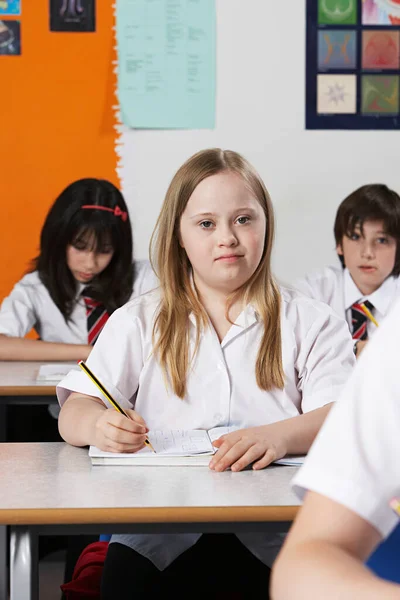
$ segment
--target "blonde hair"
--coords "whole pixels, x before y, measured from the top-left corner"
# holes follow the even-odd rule
[[[266,219],[266,231],[263,255],[256,271],[228,300],[227,313],[234,302],[242,297],[244,304],[252,303],[265,326],[257,357],[255,369],[257,384],[263,390],[285,387],[281,351],[280,306],[280,293],[271,273],[270,264],[274,233],[273,209],[269,195],[258,173],[241,155],[232,151],[214,148],[201,151],[189,158],[176,173],[170,184],[150,242],[151,262],[160,279],[161,299],[153,330],[153,346],[166,378],[177,397],[184,398],[186,391],[186,380],[190,362],[189,355],[189,335],[188,320],[191,312],[195,317],[197,334],[194,355],[197,351],[202,329],[208,326],[208,317],[191,283],[191,266],[186,254],[179,241],[180,220],[188,201],[198,184],[209,176],[228,171],[235,173],[242,178],[263,209]]]

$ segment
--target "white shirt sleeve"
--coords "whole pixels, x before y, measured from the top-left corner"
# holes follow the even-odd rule
[[[307,489],[313,490],[345,506],[369,522],[384,536],[388,535],[399,521],[388,504],[391,498],[400,494],[399,460],[400,452],[400,388],[398,342],[400,335],[400,302],[365,349],[339,399],[330,412],[314,443],[304,464],[294,479],[294,488],[301,497]]]
[[[36,322],[36,318],[33,301],[34,286],[25,285],[21,279],[14,287],[9,296],[4,299],[1,305],[0,312],[0,333],[12,337],[24,337],[32,328]]]
[[[328,304],[339,316],[344,316],[344,308],[343,304],[344,300],[343,281],[344,272],[342,266],[329,266],[321,269],[315,270],[309,273],[303,278],[296,281],[294,287],[302,293],[311,298]]]
[[[139,318],[134,316],[127,318],[125,306],[115,311],[108,320],[93,348],[86,363],[93,373],[116,401],[124,408],[133,408],[135,401],[135,395],[138,388],[140,374],[144,365],[142,337]],[[57,396],[61,406],[72,392],[77,392],[100,398],[107,406],[111,406],[96,386],[85,373],[73,370],[57,386]]]
[[[294,288],[307,296],[307,297],[312,298],[317,298],[320,296],[316,296],[314,287],[313,286],[307,275],[306,277],[299,279],[296,280],[293,285]]]
[[[350,375],[355,365],[355,358],[353,350],[353,343],[346,321],[335,314],[328,306],[320,302],[312,301],[313,311],[308,310],[299,317],[295,326],[296,330],[296,337],[301,340],[296,362],[296,366],[299,376],[298,388],[302,391],[302,409],[303,413],[316,409],[337,400],[339,394]]]
[[[139,261],[135,261],[135,277],[132,295],[131,299],[140,295],[148,292],[158,287],[159,285],[159,281],[151,266],[150,262],[146,260],[141,260]]]

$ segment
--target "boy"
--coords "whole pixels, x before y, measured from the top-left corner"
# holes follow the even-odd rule
[[[400,585],[377,578],[363,563],[380,542],[389,535],[399,522],[396,504],[392,509],[390,500],[400,496],[400,469],[399,465],[400,443],[399,429],[400,417],[400,379],[398,375],[398,341],[400,334],[400,302],[398,302],[356,366],[340,397],[330,412],[311,449],[305,462],[293,480],[298,495],[307,495],[272,571],[272,600],[298,600],[320,598],[327,600],[391,600],[400,599]]]
[[[337,314],[346,318],[355,343],[354,350],[357,357],[376,328],[374,323],[363,311],[359,304],[365,303],[374,320],[379,324],[388,313],[393,303],[400,295],[400,280],[398,276],[400,272],[400,196],[384,184],[371,184],[360,187],[348,196],[340,205],[337,212],[334,227],[337,254],[341,262],[341,267],[331,266],[312,273],[296,283],[296,287],[306,295],[329,304]]]

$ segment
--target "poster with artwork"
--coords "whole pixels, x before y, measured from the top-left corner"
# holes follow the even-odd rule
[[[0,56],[17,56],[21,54],[21,25],[19,20],[0,20]]]
[[[400,25],[400,0],[364,0],[362,7],[362,25]]]
[[[0,0],[0,16],[19,16],[21,13],[21,0]]]
[[[307,0],[306,81],[306,129],[400,129],[400,0]]]
[[[60,32],[91,32],[95,31],[95,0],[50,0],[50,30]]]

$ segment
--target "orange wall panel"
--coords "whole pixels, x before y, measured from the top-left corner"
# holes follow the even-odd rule
[[[53,32],[49,30],[49,1],[24,0],[22,4],[21,27],[22,56],[0,56],[0,193],[1,221],[0,250],[2,267],[0,271],[0,299],[7,295],[14,284],[25,272],[31,259],[37,254],[41,227],[48,209],[60,191],[73,180],[83,177],[103,177],[119,185],[116,169],[114,117],[112,106],[116,101],[114,93],[116,82],[111,63],[115,58],[113,25],[114,21],[112,3],[105,0],[96,0],[96,33]]]

